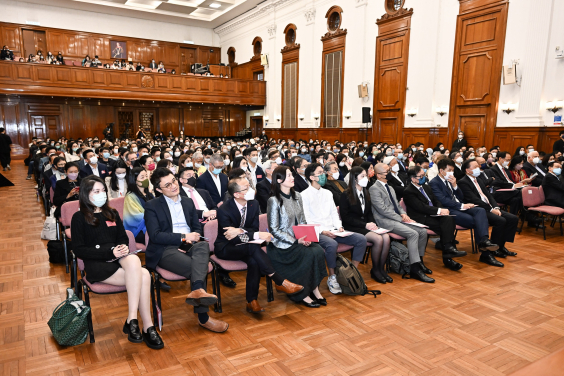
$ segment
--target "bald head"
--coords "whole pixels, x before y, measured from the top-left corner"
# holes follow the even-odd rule
[[[527,161],[534,166],[536,164],[533,161],[535,157],[536,159],[539,155],[537,151],[531,151],[533,152],[529,152],[527,156]]]
[[[482,157],[476,157],[475,159],[476,163],[477,161],[479,165],[485,164],[486,162],[486,160]]]
[[[381,163],[377,163],[374,167],[375,172],[378,180],[385,182],[387,182],[387,181],[386,177],[389,172],[390,168],[387,164]]]

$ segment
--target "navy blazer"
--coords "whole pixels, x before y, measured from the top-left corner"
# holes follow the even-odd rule
[[[207,190],[210,195],[215,207],[224,200],[225,194],[227,190],[228,178],[225,174],[221,173],[218,175],[220,179],[221,187],[221,195],[217,190],[216,183],[211,179],[214,179],[208,169],[207,171],[197,178],[196,183],[196,188]]]
[[[256,187],[256,200],[258,200],[261,212],[262,213],[266,213],[267,211],[267,202],[271,195],[271,182],[268,181],[268,179],[264,179],[264,180],[258,183]]]
[[[539,175],[536,178],[531,181],[531,185],[535,187],[537,187],[541,186],[544,178],[548,172],[547,171],[541,163],[537,164],[537,166],[546,174],[544,175],[538,172],[538,171],[534,166],[527,161],[523,163],[523,168],[529,177],[536,173]]]
[[[308,188],[309,188],[310,185],[306,182],[302,176],[296,173],[294,173],[294,190],[297,192],[302,192]]]
[[[255,173],[256,174],[257,184],[262,181],[266,178],[266,174],[265,174],[263,169],[257,163]],[[251,171],[249,165],[247,168],[250,173]]]
[[[239,235],[229,241],[224,235],[224,227],[232,227],[239,228],[241,224],[241,214],[234,199],[226,201],[217,211],[218,229],[218,234],[214,246],[215,252],[224,248],[229,244],[234,245],[241,244],[242,242]],[[255,200],[247,201],[247,207],[245,221],[243,228],[247,233],[249,240],[253,240],[255,232],[259,232],[259,203]]]
[[[160,260],[166,246],[175,246],[179,247],[182,243],[182,234],[178,233],[173,233],[173,226],[172,219],[169,208],[164,195],[155,199],[148,201],[145,205],[145,211],[144,216],[146,228],[149,235],[149,242],[146,249],[146,265],[150,268],[154,269]],[[190,227],[190,232],[196,232],[203,236],[202,227],[200,223],[192,200],[182,196],[180,197],[187,225]]]
[[[439,176],[437,176],[431,180],[429,184],[435,197],[442,205],[444,207],[450,211],[455,210],[460,210],[461,206],[464,202],[464,195],[461,188],[453,189],[452,184],[448,183],[453,192],[445,185]],[[455,196],[459,202],[454,199]]]
[[[216,209],[216,204],[215,206],[210,195],[206,190],[200,189],[195,188],[196,190],[200,195],[204,201],[208,210],[212,210]],[[180,189],[180,195],[186,197],[191,198],[181,186]],[[199,219],[204,219],[203,214],[204,210],[198,210],[196,209],[198,216]]]
[[[110,176],[110,173],[106,165],[102,163],[98,162],[98,170],[101,180],[105,180],[106,177]],[[79,176],[82,179],[93,174],[92,170],[89,164],[85,164],[87,165],[83,165],[80,169]]]

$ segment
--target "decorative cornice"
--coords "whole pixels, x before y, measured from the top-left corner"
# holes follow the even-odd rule
[[[342,36],[345,36],[347,33],[347,29],[339,29],[333,32],[328,32],[324,35],[321,37],[321,41],[325,41],[330,39]]]
[[[315,21],[316,9],[314,8],[310,8],[305,10],[304,15],[306,19],[306,25],[309,25],[314,23]]]
[[[276,34],[277,27],[276,24],[272,24],[268,26],[267,30],[269,35],[269,39],[271,39],[275,38]]]
[[[300,44],[293,44],[295,45],[287,46],[286,46],[281,49],[281,53],[284,53],[282,54],[289,52],[299,49],[300,49]]]
[[[226,34],[230,33],[238,28],[242,25],[251,21],[257,18],[261,17],[270,12],[286,6],[300,0],[267,0],[244,14],[213,29],[220,37]]]
[[[413,14],[413,8],[408,9],[404,8],[400,8],[396,13],[390,14],[387,13],[383,15],[380,19],[377,19],[376,24],[379,24],[383,22],[391,20],[397,18],[399,18],[410,15],[409,16]]]

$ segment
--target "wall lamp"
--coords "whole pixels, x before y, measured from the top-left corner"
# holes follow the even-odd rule
[[[517,104],[510,103],[506,103],[501,105],[501,110],[507,114],[509,114],[517,110]]]
[[[319,120],[320,115],[318,114],[320,113],[314,113],[312,117],[316,120]]]
[[[418,111],[417,108],[413,108],[406,110],[406,114],[410,117],[412,117],[416,116]]]
[[[267,115],[266,114],[263,118],[263,120],[267,122],[269,120],[269,116]]]
[[[276,121],[280,122],[281,120],[281,115],[276,115],[275,117]]]
[[[351,111],[347,111],[343,113],[343,114],[346,119],[350,119],[352,115],[352,112]]]
[[[549,111],[553,111],[551,112],[555,113],[564,107],[564,101],[555,101],[551,102],[547,102],[546,105],[546,109]]]
[[[444,106],[440,107],[436,107],[435,112],[442,117],[443,116],[448,113],[448,108],[447,106]]]
[[[299,114],[298,117],[300,121],[302,121],[306,118],[305,117],[303,114]]]

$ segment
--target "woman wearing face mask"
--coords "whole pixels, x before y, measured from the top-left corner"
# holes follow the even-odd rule
[[[363,146],[359,146],[356,150],[353,157],[358,158],[356,157],[361,158],[364,160],[366,160],[367,156],[366,155],[366,150]]]
[[[323,189],[327,189],[332,193],[334,202],[336,206],[339,206],[341,194],[348,188],[347,184],[343,181],[339,180],[340,174],[339,170],[338,165],[335,161],[331,161],[326,164],[323,168],[325,173],[327,177],[327,182],[323,185]]]
[[[339,180],[343,180],[344,182],[344,177],[348,174],[351,168],[350,164],[349,163],[348,158],[349,157],[344,154],[338,154],[336,157],[336,162],[337,162],[340,173],[340,175]]]
[[[68,162],[80,161],[81,160],[80,155],[80,149],[77,142],[72,141],[68,141],[66,150],[64,154],[65,156],[65,160]]]
[[[462,164],[464,160],[461,153],[458,151],[451,153],[451,158],[455,164],[454,175],[457,180],[458,180],[462,179],[465,175],[465,174],[462,170]]]
[[[486,168],[481,168],[484,170],[488,168],[492,167],[495,162],[495,160],[492,155],[491,153],[485,153],[483,156],[486,162]]]
[[[128,240],[123,223],[117,211],[109,206],[104,181],[100,178],[92,174],[81,182],[79,198],[80,204],[80,210],[72,216],[71,228],[73,245],[73,252],[84,261],[86,275],[90,283],[100,282],[117,286],[126,286],[128,298],[128,316],[123,327],[123,332],[127,334],[129,341],[135,343],[145,342],[148,347],[155,349],[163,348],[164,344],[152,323],[150,298],[151,280],[150,273],[142,267],[138,255],[129,255]],[[139,326],[137,316],[139,310],[143,324],[143,330]]]
[[[145,238],[146,228],[144,219],[145,207],[146,202],[154,198],[154,195],[149,190],[149,177],[146,171],[142,168],[136,166],[130,173],[128,177],[127,191],[124,202],[123,221],[125,229],[131,231],[135,237],[137,243],[145,244]]]
[[[56,186],[56,182],[60,180],[66,179],[65,165],[67,163],[63,157],[56,157],[53,161],[53,165],[55,168],[53,175],[51,175],[49,179],[50,181],[50,185],[53,189],[54,190]]]
[[[307,145],[303,144],[299,147],[299,149],[298,156],[302,158],[308,162],[311,163],[311,155],[309,154]]]
[[[183,154],[183,150],[178,146],[174,146],[172,150],[173,156],[173,163],[178,166],[180,165],[179,160],[179,159]]]
[[[521,157],[523,161],[526,160],[526,151],[525,147],[521,146],[518,146],[516,149],[515,153],[514,153],[513,157]]]
[[[64,170],[66,175],[65,179],[58,180],[54,186],[54,192],[53,203],[56,207],[55,216],[56,218],[60,217],[62,205],[67,202],[78,200],[78,196],[80,184],[80,180],[78,177],[79,171],[78,162],[67,162],[64,166]]]
[[[529,176],[523,168],[524,161],[521,155],[512,158],[508,168],[510,175],[511,180],[515,183],[519,183],[522,182],[529,185],[529,180],[525,180],[529,178]]]
[[[443,153],[445,148],[443,143],[441,142],[439,142],[433,150],[434,151],[438,151],[442,153]]]
[[[463,159],[466,160],[470,159],[473,160],[475,159],[475,155],[474,151],[466,151],[468,152],[464,153]]]
[[[368,153],[366,160],[374,165],[380,161],[376,158],[381,154],[379,151],[376,145],[374,144],[373,144],[368,147]]]
[[[124,161],[120,159],[117,161],[112,174],[105,179],[106,186],[108,187],[108,194],[110,199],[122,197],[126,196],[127,190],[128,170],[127,166]]]
[[[349,186],[341,196],[339,208],[343,226],[345,230],[355,232],[364,235],[369,243],[373,243],[371,256],[373,265],[370,273],[373,279],[380,283],[393,282],[393,279],[385,272],[385,266],[390,246],[390,239],[388,234],[379,235],[373,232],[379,228],[374,222],[369,192],[367,187],[369,180],[366,171],[360,167],[352,167],[350,174]]]

